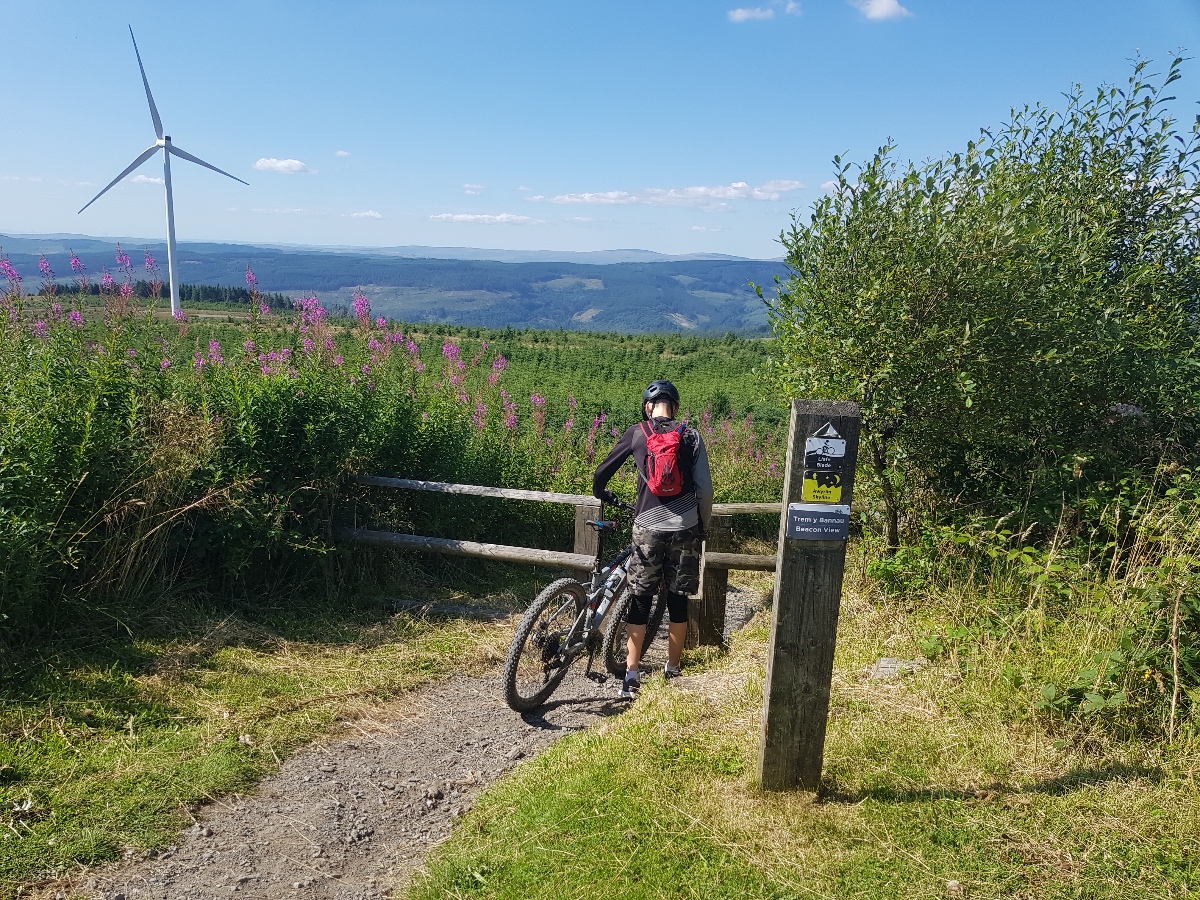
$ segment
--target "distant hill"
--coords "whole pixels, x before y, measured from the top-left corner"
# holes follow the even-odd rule
[[[253,268],[263,290],[294,294],[314,292],[330,305],[347,305],[354,288],[363,287],[377,312],[397,319],[491,327],[525,327],[615,331],[734,331],[754,335],[768,330],[765,310],[748,283],[768,284],[786,271],[782,263],[720,256],[670,257],[639,250],[604,251],[596,254],[529,251],[493,251],[464,248],[309,248],[187,242],[178,246],[182,281],[190,284],[243,285],[246,266]],[[112,266],[115,241],[74,235],[0,236],[0,245],[31,286],[37,282],[37,255],[44,253],[60,277],[69,277],[68,254],[73,249],[93,273]],[[165,269],[164,244],[128,239],[121,243],[138,261],[140,248],[148,246]]]

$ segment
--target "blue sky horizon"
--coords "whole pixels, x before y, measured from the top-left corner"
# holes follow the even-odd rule
[[[249,188],[184,162],[172,164],[179,240],[339,246],[427,246],[576,251],[636,248],[671,254],[720,253],[764,259],[780,256],[779,233],[825,189],[835,154],[862,161],[890,138],[898,159],[918,160],[953,152],[1027,102],[1059,107],[1066,89],[1124,83],[1138,54],[1162,66],[1199,43],[1200,5],[1196,0],[952,2],[948,0],[815,0],[569,5],[549,2],[247,3],[173,4],[9,1],[2,8],[7,35],[6,120],[33,124],[0,143],[0,232],[152,236],[163,232],[162,169],[157,156],[79,216],[76,211],[155,139],[126,25],[132,24],[166,131],[180,147],[250,182]],[[1176,115],[1190,122],[1200,97],[1200,60],[1190,60],[1176,89]]]

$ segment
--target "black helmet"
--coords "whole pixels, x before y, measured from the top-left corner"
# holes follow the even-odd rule
[[[650,383],[644,392],[642,400],[642,411],[643,419],[646,419],[645,406],[646,402],[657,403],[663,401],[668,401],[678,407],[680,400],[679,392],[669,380],[657,380]]]

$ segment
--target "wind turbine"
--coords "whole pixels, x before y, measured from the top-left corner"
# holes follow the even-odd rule
[[[166,202],[167,248],[168,271],[172,314],[178,315],[181,311],[177,280],[176,247],[172,184],[170,162],[171,154],[219,173],[248,186],[248,183],[184,151],[173,144],[170,136],[163,133],[163,127],[148,82],[132,30],[130,25],[130,33],[142,78],[157,140],[154,144],[142,153],[124,170],[79,211],[80,214],[110,189],[149,159],[161,149],[163,153],[164,179]]]

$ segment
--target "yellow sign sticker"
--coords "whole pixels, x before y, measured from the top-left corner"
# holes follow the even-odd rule
[[[813,471],[805,471],[802,486],[802,500],[806,502],[827,503],[840,503],[842,495],[842,474],[833,472]]]

